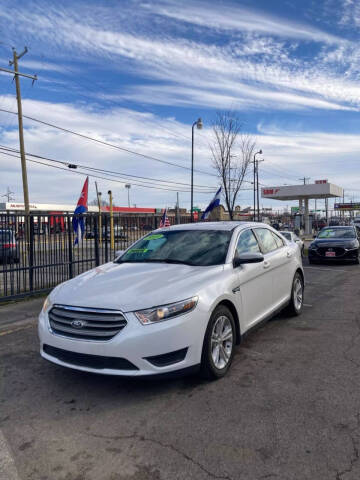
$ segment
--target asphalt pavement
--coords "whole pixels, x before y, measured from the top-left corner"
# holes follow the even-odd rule
[[[0,306],[0,480],[161,480],[169,479],[280,480],[358,480],[360,476],[360,267],[356,265],[313,266],[305,267],[307,285],[304,311],[301,317],[289,318],[284,314],[279,315],[254,332],[238,347],[232,368],[227,377],[217,382],[206,382],[194,377],[171,380],[124,379],[77,372],[48,363],[39,357],[35,315],[41,306],[41,299]]]

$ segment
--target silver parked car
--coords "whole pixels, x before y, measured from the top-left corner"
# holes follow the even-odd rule
[[[294,232],[288,231],[280,231],[279,233],[285,237],[288,241],[296,243],[298,245],[301,252],[302,256],[304,255],[304,243]]]

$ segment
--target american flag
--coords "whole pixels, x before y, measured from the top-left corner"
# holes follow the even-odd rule
[[[167,227],[171,226],[170,225],[170,223],[169,219],[166,214],[167,210],[165,209],[162,217],[160,223],[160,228]]]

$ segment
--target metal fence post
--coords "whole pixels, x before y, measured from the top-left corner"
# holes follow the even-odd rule
[[[30,224],[29,239],[29,288],[32,292],[34,285],[33,279],[34,275],[34,268],[33,270],[34,262],[34,218],[31,216],[27,216],[26,221],[27,224]]]
[[[68,242],[68,247],[69,253],[68,257],[69,263],[69,278],[73,278],[73,254],[72,247],[73,249],[71,233],[72,227],[71,219],[69,214],[67,214],[67,222]]]
[[[105,263],[109,262],[108,261],[108,249],[109,233],[110,233],[108,230],[108,218],[106,214],[104,220],[104,223],[105,235],[103,235],[103,239],[105,244]]]
[[[94,217],[94,236],[95,258],[95,262],[96,266],[99,266],[100,262],[99,257],[99,250],[100,236],[98,230],[98,219],[99,221],[99,228],[101,224],[101,217],[99,216],[98,218]]]

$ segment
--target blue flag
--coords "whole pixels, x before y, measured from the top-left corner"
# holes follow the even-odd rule
[[[207,220],[210,214],[214,208],[220,205],[221,193],[221,186],[216,193],[214,197],[203,213],[201,217],[201,220]]]

